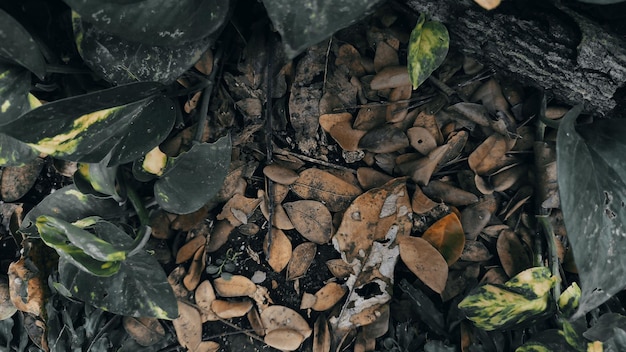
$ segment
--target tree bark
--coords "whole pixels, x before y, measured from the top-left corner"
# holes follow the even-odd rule
[[[506,73],[522,83],[542,88],[562,102],[574,105],[582,103],[586,112],[599,115],[610,115],[617,104],[615,94],[626,82],[626,43],[620,38],[608,32],[586,17],[555,1],[504,1],[496,10],[486,11],[470,0],[405,0],[408,7],[414,11],[427,14],[434,20],[444,22],[450,33],[452,46],[501,72]]]

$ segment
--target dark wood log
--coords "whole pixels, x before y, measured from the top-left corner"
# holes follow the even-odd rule
[[[616,106],[616,91],[626,83],[626,43],[620,37],[608,32],[593,21],[556,1],[504,1],[496,10],[486,11],[470,0],[405,0],[408,7],[418,13],[424,12],[433,19],[445,23],[450,33],[452,46],[491,66],[498,72],[506,73],[522,83],[542,88],[562,102],[574,105],[582,103],[586,112],[601,115],[609,115]]]

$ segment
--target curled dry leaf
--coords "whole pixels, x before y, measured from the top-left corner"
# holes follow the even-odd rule
[[[469,155],[468,162],[471,169],[476,173],[480,175],[487,175],[499,169],[502,165],[503,160],[506,160],[505,155],[510,149],[506,137],[495,133],[490,136]]]
[[[299,348],[305,338],[302,334],[295,330],[287,328],[282,328],[280,329],[272,330],[266,334],[264,338],[264,342],[268,345],[283,351],[293,351]]]
[[[229,221],[225,220],[221,220],[216,222],[216,224],[211,234],[207,245],[206,250],[209,253],[217,251],[223,245],[227,242],[229,237],[231,233],[235,228]]]
[[[206,243],[206,237],[202,236],[197,236],[190,240],[178,250],[176,258],[176,264],[179,264],[185,262],[193,257],[198,250],[203,247]]]
[[[201,246],[196,252],[193,259],[188,271],[183,280],[183,284],[187,290],[192,291],[196,288],[200,281],[200,278],[205,268],[206,262],[206,253],[205,249]]]
[[[401,150],[409,146],[409,141],[404,131],[392,125],[384,125],[368,131],[360,140],[358,144],[359,148],[361,148],[374,153],[389,153]]]
[[[191,351],[195,351],[197,347],[200,343],[202,338],[202,323],[200,313],[197,309],[189,304],[179,300],[178,305],[179,316],[172,321],[177,337],[179,344]]]
[[[430,184],[421,187],[425,195],[434,200],[444,202],[456,206],[464,206],[478,202],[478,197],[472,193],[461,189],[442,181],[434,180],[428,183]]]
[[[281,166],[277,164],[271,164],[264,167],[263,170],[264,175],[273,181],[280,184],[286,185],[290,185],[298,179],[299,175],[294,171],[285,167]]]
[[[407,135],[409,139],[410,145],[423,155],[427,155],[438,146],[434,136],[426,128],[420,127],[412,127],[407,130]]]
[[[153,318],[141,317],[137,318],[126,316],[123,319],[123,326],[126,332],[141,346],[152,346],[161,340],[165,335],[165,331],[157,318]]]
[[[291,185],[291,189],[299,196],[304,199],[311,199],[319,201],[325,204],[329,210],[334,212],[346,209],[352,200],[362,192],[358,187],[345,181],[340,178],[322,170],[314,168],[310,168],[301,172],[298,180]]]
[[[456,214],[451,213],[438,220],[426,230],[422,236],[422,238],[430,243],[442,254],[448,265],[451,265],[459,259],[463,250],[465,243],[465,236],[459,219]]]
[[[10,299],[14,306],[20,311],[30,313],[36,316],[40,315],[44,306],[44,293],[45,287],[40,273],[34,271],[30,269],[34,265],[27,265],[24,256],[16,262],[11,263],[8,268],[9,286]]]
[[[400,257],[410,271],[414,273],[422,282],[436,292],[441,294],[445,287],[448,274],[448,265],[446,261],[439,251],[431,244],[427,241],[418,237],[405,236],[398,238],[398,244],[400,248]]]
[[[339,123],[346,122],[351,122],[352,118],[351,114],[347,112],[342,113],[322,114],[319,119],[319,123],[322,128],[325,132],[330,133],[332,127]]]
[[[208,279],[199,284],[195,291],[195,295],[194,295],[196,304],[200,310],[202,322],[219,320],[219,317],[215,314],[211,308],[211,303],[216,299],[216,295],[212,285]]]
[[[288,264],[292,256],[292,243],[282,230],[275,228],[268,232],[265,238],[263,246],[269,265],[276,272],[281,272]],[[271,245],[270,242],[270,235],[271,237]]]
[[[498,256],[504,270],[509,277],[512,277],[532,266],[532,257],[527,248],[515,233],[511,229],[506,229],[501,231],[498,237],[496,245]]]
[[[316,311],[325,311],[331,308],[341,300],[346,293],[346,288],[343,286],[335,282],[329,282],[323,287],[315,293],[316,300],[314,304],[311,308]]]
[[[273,305],[268,307],[261,312],[261,321],[266,330],[266,334],[278,329],[291,329],[296,331],[302,335],[305,339],[311,336],[312,330],[304,318],[294,310],[280,305]]]
[[[310,241],[319,244],[323,244],[328,243],[332,235],[332,217],[329,210],[320,202],[312,200],[302,200],[289,203],[285,203],[283,206],[296,230],[304,237]]]
[[[331,259],[326,262],[326,265],[331,273],[332,273],[335,278],[341,279],[346,278],[355,273],[351,265],[347,263],[341,259]]]
[[[305,292],[302,296],[300,305],[300,309],[303,310],[312,308],[315,304],[317,300],[317,297],[313,294],[312,294]]]
[[[287,274],[286,276],[287,280],[293,280],[304,276],[306,272],[310,266],[312,262],[315,257],[317,250],[317,245],[312,242],[304,242],[296,247],[293,251],[292,256],[287,267]]]
[[[230,301],[215,299],[211,304],[211,308],[214,313],[219,317],[223,319],[229,319],[237,317],[241,317],[245,315],[250,311],[253,306],[252,302],[250,300],[236,301]]]
[[[478,202],[468,206],[461,212],[461,220],[462,226],[466,235],[466,239],[475,240],[480,232],[489,222],[493,213],[495,213],[497,209],[497,204],[494,196],[485,196]]]
[[[232,275],[227,279],[223,277],[216,278],[213,282],[214,288],[218,295],[222,297],[242,297],[249,296],[253,295],[256,291],[256,286],[251,280],[244,276],[240,275]]]

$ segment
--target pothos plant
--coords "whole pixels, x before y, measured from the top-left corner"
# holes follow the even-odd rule
[[[147,201],[175,215],[195,212],[212,199],[220,188],[229,168],[231,144],[228,134],[211,143],[200,140],[207,117],[206,109],[215,77],[188,71],[210,46],[220,46],[220,35],[234,13],[234,2],[215,0],[141,0],[107,1],[63,0],[20,7],[8,4],[0,5],[0,166],[21,166],[43,157],[78,162],[73,184],[50,194],[26,215],[19,230],[27,241],[41,241],[58,252],[58,279],[51,284],[61,294],[80,299],[94,306],[117,314],[172,319],[177,316],[176,300],[164,273],[153,256],[143,248],[149,237]],[[319,0],[314,7],[288,1],[264,1],[270,18],[282,36],[286,54],[292,58],[304,49],[354,21],[378,2],[345,0],[340,3]],[[175,97],[204,90],[205,98],[197,122],[199,131],[192,145],[175,156],[165,154],[159,149],[183,115]],[[60,16],[66,26],[51,35],[38,26],[41,6]],[[193,74],[198,85],[185,88],[175,82],[184,74]],[[152,190],[149,195],[138,196],[136,189],[148,185]],[[58,19],[44,18],[49,26]],[[60,48],[57,43],[72,43]]]

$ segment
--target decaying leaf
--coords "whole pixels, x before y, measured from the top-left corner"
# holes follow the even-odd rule
[[[191,351],[195,351],[202,339],[202,324],[200,312],[194,307],[189,304],[179,300],[178,305],[179,316],[172,321],[180,345]]]
[[[354,273],[352,266],[341,259],[331,259],[326,262],[326,265],[332,274],[337,278],[341,279],[346,278]]]
[[[292,243],[282,230],[275,228],[265,236],[264,245],[264,250],[270,267],[276,272],[281,272],[288,264],[292,256]],[[269,242],[271,237],[271,243]]]
[[[411,202],[413,210],[416,214],[423,214],[427,213],[437,206],[438,204],[425,195],[422,190],[421,187],[417,186],[413,195]]]
[[[178,266],[169,274],[167,279],[169,284],[172,288],[174,293],[177,298],[182,299],[186,298],[189,292],[185,287],[182,282],[184,277],[186,273],[184,266]]]
[[[222,220],[217,222],[212,232],[205,250],[209,253],[217,251],[223,245],[227,242],[229,237],[231,233],[235,227],[227,220]]]
[[[343,210],[348,207],[351,201],[362,192],[359,188],[345,181],[340,178],[322,170],[314,168],[310,168],[301,172],[298,180],[291,185],[291,189],[303,199],[311,199],[319,201],[325,204],[329,210],[334,212]]]
[[[409,141],[407,136],[404,131],[392,125],[384,125],[370,130],[359,140],[358,147],[374,153],[390,153],[409,147]]]
[[[237,317],[241,317],[247,314],[253,306],[252,302],[250,300],[236,301],[230,301],[215,299],[211,304],[211,310],[219,317],[223,319],[229,319]]]
[[[264,167],[263,170],[264,175],[273,181],[285,185],[289,185],[293,183],[298,179],[299,175],[294,171],[285,167],[281,166],[277,164],[272,164]]]
[[[409,75],[406,66],[390,66],[386,67],[375,75],[370,84],[372,90],[380,90],[393,88],[403,86],[410,85],[411,83]]]
[[[427,155],[438,146],[434,136],[426,129],[422,127],[413,127],[407,130],[407,135],[410,141],[410,145],[423,155]]]
[[[432,244],[422,238],[407,236],[398,238],[398,242],[400,249],[400,256],[407,267],[423,282],[434,291],[438,293],[442,293],[445,287],[448,274],[448,265],[445,258],[441,254]]]
[[[313,352],[330,352],[331,346],[331,335],[327,320],[325,314],[320,314],[316,320],[314,324],[313,343]]]
[[[331,136],[339,145],[343,150],[348,151],[358,151],[360,148],[360,140],[365,136],[367,132],[357,129],[353,129],[351,121],[342,121],[337,123],[332,126],[329,132]]]
[[[31,261],[22,257],[18,262],[10,263],[8,272],[9,280],[9,287],[10,297],[13,304],[18,310],[38,316],[41,314],[44,307],[44,293],[45,287],[38,270]]]
[[[34,184],[42,169],[44,164],[44,159],[38,158],[21,166],[7,166],[3,167],[0,179],[0,196],[3,201],[8,202],[12,202],[17,200],[24,196],[31,188]]]
[[[346,292],[345,287],[335,282],[330,282],[315,293],[316,300],[314,304],[311,308],[316,311],[325,311],[331,308],[342,299]]]
[[[270,346],[284,351],[293,351],[299,348],[305,337],[296,330],[285,328],[279,328],[281,329],[276,329],[269,332],[265,335],[264,340],[265,343]]]
[[[263,198],[248,198],[239,194],[235,194],[224,206],[222,212],[217,217],[218,220],[228,220],[234,227],[248,223],[248,218],[260,203]]]
[[[297,331],[300,334],[306,339],[312,334],[312,330],[304,318],[298,313],[290,308],[278,305],[273,305],[268,307],[261,312],[261,320],[266,330],[266,334],[279,329],[289,329]]]
[[[503,166],[504,155],[510,150],[507,139],[503,135],[497,134],[492,134],[478,147],[470,154],[468,161],[470,168],[476,173],[480,175],[487,175]]]
[[[456,214],[451,213],[438,220],[426,230],[422,236],[422,238],[430,243],[442,254],[448,265],[451,265],[459,259],[463,250],[465,243],[465,236],[459,219]]]
[[[126,316],[123,319],[123,326],[126,331],[136,342],[142,346],[152,346],[161,340],[165,335],[165,330],[157,318],[147,318],[143,317],[137,318]]]
[[[287,267],[287,274],[286,276],[287,280],[292,280],[296,279],[305,275],[315,256],[317,251],[317,245],[312,242],[304,242],[296,247],[293,251],[292,256]]]
[[[477,196],[472,193],[456,187],[448,183],[437,180],[433,180],[426,185],[422,187],[422,190],[426,196],[436,201],[444,202],[451,205],[458,206],[464,206],[475,203],[479,200]]]
[[[383,185],[387,182],[393,178],[387,174],[381,172],[368,167],[361,167],[357,169],[357,178],[359,183],[363,189],[368,190],[372,188],[379,187]]]
[[[201,275],[204,271],[206,263],[206,252],[203,248],[199,248],[196,252],[193,259],[188,271],[183,280],[183,284],[189,291],[193,291],[197,286],[199,284]]]
[[[433,173],[437,168],[441,160],[445,156],[449,147],[447,144],[438,147],[432,150],[427,156],[420,159],[414,164],[414,168],[411,173],[411,177],[414,181],[420,185],[427,185]]]
[[[16,313],[17,309],[11,300],[8,282],[4,279],[0,279],[0,320],[4,320],[12,316]]]
[[[251,280],[244,276],[240,275],[232,275],[227,278],[221,277],[217,278],[213,281],[213,285],[215,290],[219,296],[224,297],[242,297],[249,296],[253,295],[256,291],[256,286]]]
[[[195,295],[194,296],[196,304],[200,310],[202,321],[203,323],[207,321],[215,321],[220,318],[215,314],[211,308],[211,303],[216,299],[216,295],[212,285],[208,279],[199,284],[195,291]]]
[[[499,6],[499,5],[501,1],[499,0],[473,0],[482,7],[487,10],[491,10]]]
[[[390,181],[380,188],[370,190],[355,199],[345,212],[341,224],[333,238],[333,245],[341,254],[342,259],[351,266],[354,271],[347,280],[346,285],[349,291],[347,300],[337,318],[332,323],[336,331],[350,330],[357,326],[366,325],[374,321],[377,313],[390,299],[390,289],[393,283],[393,275],[395,264],[400,252],[395,240],[410,235],[412,213],[405,178],[397,178]],[[363,298],[358,291],[367,286],[369,292],[376,292]]]
[[[319,244],[323,244],[328,243],[332,235],[332,217],[328,209],[321,202],[310,200],[302,200],[283,204],[283,206],[296,230],[304,237],[310,241]]]
[[[460,259],[467,261],[478,262],[485,261],[491,259],[492,255],[489,250],[482,242],[478,241],[470,240],[466,240]]]

